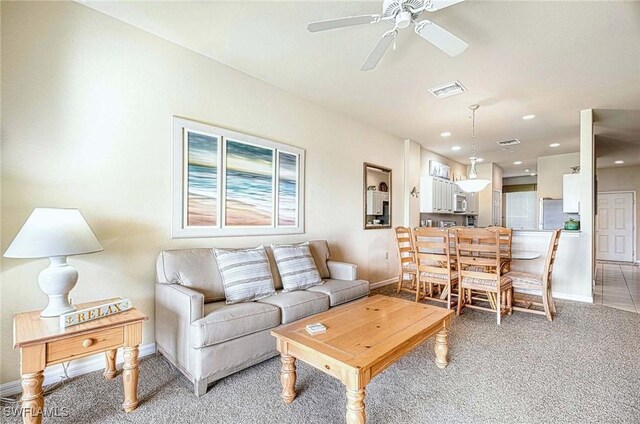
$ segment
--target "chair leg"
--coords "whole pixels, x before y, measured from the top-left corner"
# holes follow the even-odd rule
[[[502,311],[501,300],[501,291],[499,288],[496,293],[496,302],[497,320],[497,324],[500,325],[501,323],[501,315]]]
[[[398,280],[397,288],[396,289],[396,293],[400,293],[402,286],[404,275],[403,273],[400,273]]]
[[[450,310],[451,308],[451,293],[452,287],[450,282],[446,287],[445,285],[447,292],[447,309]]]
[[[548,292],[547,290],[543,290],[542,295],[543,305],[545,313],[546,316],[549,321],[553,320],[549,303],[549,299]]]
[[[459,284],[458,289],[458,298],[456,310],[456,315],[459,316],[465,303],[465,289],[463,289]]]
[[[548,298],[551,310],[551,311],[554,315],[556,313],[556,309],[551,289],[549,289],[549,291]]]
[[[513,288],[511,288],[507,290],[507,305],[508,315],[512,315],[513,308],[512,303],[513,305]]]
[[[416,292],[416,296],[415,301],[418,302],[420,301],[421,283],[421,282],[418,278],[417,283]]]

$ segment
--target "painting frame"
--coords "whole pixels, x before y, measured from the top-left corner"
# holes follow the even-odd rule
[[[304,193],[305,165],[305,149],[236,131],[185,118],[173,116],[172,143],[173,148],[172,163],[173,172],[172,195],[171,238],[180,238],[300,234],[304,233],[305,199]],[[208,193],[214,200],[207,205],[215,205],[215,220],[211,223],[193,222],[189,215],[193,213],[193,205],[203,208],[204,203],[194,203],[194,191],[191,186],[195,179],[190,147],[192,134],[217,140],[217,155],[208,158],[217,164],[209,168],[209,183],[213,188]],[[230,155],[227,143],[235,143],[241,150],[262,153],[262,160],[242,156],[236,148]],[[247,173],[251,173],[251,185],[233,182]],[[262,214],[261,222],[249,222],[250,218]],[[271,161],[266,160],[265,151],[272,151]],[[235,212],[233,223],[226,218]],[[242,205],[234,210],[229,204]],[[262,170],[260,175],[255,174],[257,167]],[[258,188],[255,182],[262,182]],[[196,195],[202,197],[202,191]],[[199,158],[200,162],[208,160]]]

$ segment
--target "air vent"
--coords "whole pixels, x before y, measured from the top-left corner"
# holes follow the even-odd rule
[[[499,141],[497,144],[504,147],[507,146],[511,146],[516,145],[522,143],[517,139],[510,139],[512,140]]]
[[[460,94],[467,91],[465,87],[458,81],[454,81],[428,90],[436,97],[439,98],[443,98],[455,95]]]

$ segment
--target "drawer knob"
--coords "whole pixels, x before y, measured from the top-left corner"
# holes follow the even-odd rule
[[[94,340],[90,338],[88,338],[84,340],[82,344],[83,346],[83,347],[87,348],[93,345],[94,344]]]

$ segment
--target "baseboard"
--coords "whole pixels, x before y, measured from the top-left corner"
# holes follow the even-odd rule
[[[587,296],[570,294],[553,292],[552,294],[554,299],[559,299],[589,303],[593,303],[593,297],[591,296]]]
[[[392,278],[385,280],[379,281],[375,283],[371,283],[370,285],[370,289],[374,289],[388,285],[393,284],[397,284],[398,280],[397,276],[396,278]]]
[[[103,353],[81,358],[70,362],[66,372],[69,377],[74,377],[105,368],[105,357]],[[63,368],[61,364],[57,364],[46,368],[44,374],[44,386],[59,382],[64,376]],[[0,385],[0,393],[3,397],[15,395],[22,392],[22,388],[20,379],[15,381],[8,382]],[[155,342],[153,343],[140,345],[139,350],[139,358],[156,353],[156,347]],[[119,348],[116,360],[117,368],[122,368],[118,365],[124,363],[123,350]]]

